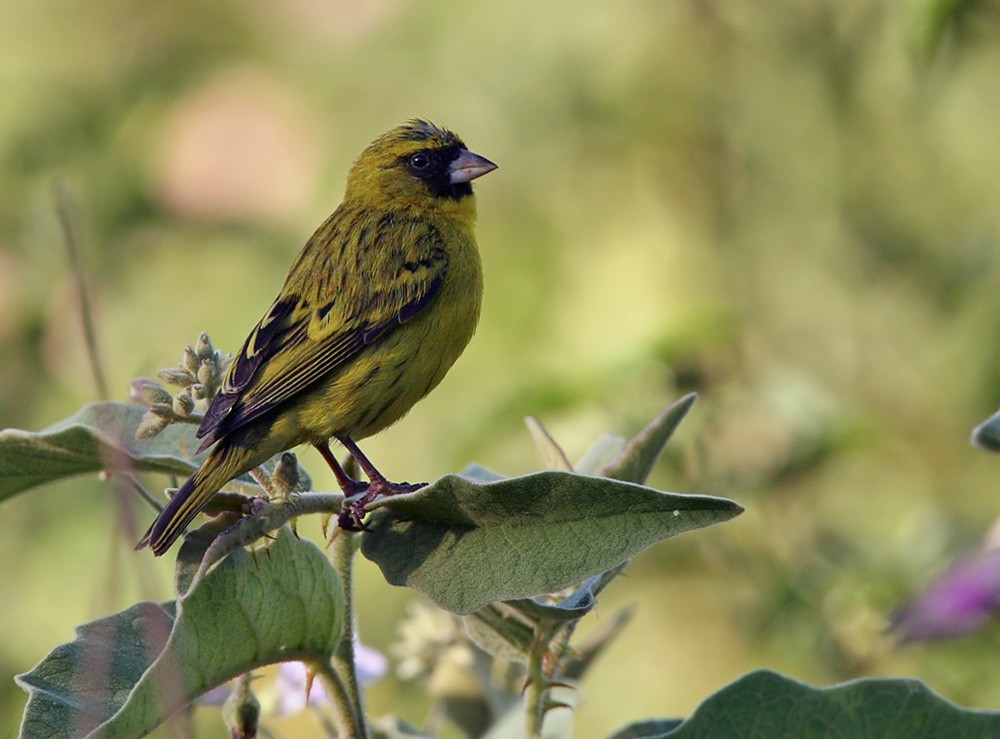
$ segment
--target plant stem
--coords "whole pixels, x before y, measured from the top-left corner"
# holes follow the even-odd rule
[[[340,529],[333,538],[331,556],[333,565],[341,579],[345,595],[345,613],[342,633],[332,659],[332,672],[336,675],[343,694],[338,709],[341,715],[342,726],[350,717],[350,729],[356,733],[350,734],[344,733],[342,729],[343,736],[368,737],[369,732],[365,717],[363,696],[357,674],[354,644],[355,629],[353,599],[353,560],[356,548],[356,535]]]
[[[308,667],[316,672],[322,681],[333,706],[337,729],[336,736],[340,739],[368,739],[369,733],[362,714],[358,712],[357,705],[353,702],[350,690],[336,669],[329,663],[325,661],[309,662]]]
[[[245,516],[229,529],[220,534],[208,547],[189,588],[204,577],[210,567],[236,549],[253,543],[298,516],[316,513],[338,513],[344,498],[341,493],[305,493],[290,498],[284,501],[272,502],[259,499],[249,499],[252,505],[259,505],[258,509],[253,509],[254,515]]]
[[[157,512],[162,511],[163,506],[158,499],[145,488],[133,474],[122,474],[123,481],[131,488],[138,493],[139,497],[152,506]]]
[[[96,337],[92,305],[82,262],[80,257],[77,236],[79,231],[72,197],[65,183],[59,181],[54,188],[57,215],[61,226],[71,270],[76,283],[86,348],[100,399],[104,400],[110,397]]]
[[[544,702],[548,686],[548,681],[544,668],[544,657],[546,645],[543,640],[540,631],[536,631],[536,637],[529,657],[528,668],[528,682],[525,688],[525,731],[524,735],[526,739],[542,739],[542,727],[545,713]]]

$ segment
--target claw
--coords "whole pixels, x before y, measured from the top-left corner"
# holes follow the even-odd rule
[[[363,495],[362,497],[349,502],[345,500],[345,506],[342,508],[338,517],[338,526],[343,529],[349,531],[362,531],[367,532],[371,530],[363,521],[366,512],[365,508],[368,503]]]
[[[376,479],[364,485],[363,494],[346,498],[338,519],[338,525],[342,528],[352,531],[370,531],[370,528],[362,521],[367,514],[367,505],[380,498],[415,492],[428,484],[426,483],[393,483],[383,479]]]
[[[413,492],[425,486],[428,483],[393,483],[386,480],[361,452],[353,441],[347,437],[338,436],[337,438],[348,451],[351,459],[355,461],[369,478],[367,483],[352,478],[338,461],[330,449],[328,443],[318,443],[313,445],[327,462],[337,479],[338,484],[346,496],[338,517],[338,527],[348,531],[371,531],[364,521],[367,505],[380,497]]]

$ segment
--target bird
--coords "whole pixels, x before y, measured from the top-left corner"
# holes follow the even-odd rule
[[[246,339],[227,370],[220,389],[208,407],[196,435],[202,442],[199,452],[212,447],[206,459],[170,499],[135,548],[150,548],[157,557],[166,552],[214,494],[231,480],[282,452],[304,443],[315,447],[330,467],[351,506],[342,508],[339,524],[348,529],[364,529],[365,506],[378,497],[413,490],[421,486],[387,481],[356,444],[393,424],[438,385],[470,341],[478,323],[483,293],[482,265],[474,231],[477,212],[471,182],[497,168],[496,164],[467,148],[458,134],[416,117],[376,138],[349,168],[342,204],[315,231],[294,261],[278,295]],[[331,441],[339,442],[368,479],[362,482],[349,476],[332,451]]]

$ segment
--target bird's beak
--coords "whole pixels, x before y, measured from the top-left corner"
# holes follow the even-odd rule
[[[449,178],[451,184],[467,183],[497,168],[496,164],[481,156],[465,149],[461,149],[458,157],[452,161],[449,167]]]

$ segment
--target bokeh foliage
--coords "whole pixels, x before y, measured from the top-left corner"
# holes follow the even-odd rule
[[[918,0],[896,3],[777,2],[441,3],[320,1],[135,4],[7,0],[0,16],[0,425],[39,430],[95,399],[52,201],[52,181],[63,177],[77,198],[109,385],[124,399],[129,379],[163,367],[202,329],[223,349],[236,347],[276,291],[296,250],[339,199],[348,162],[375,134],[415,114],[452,126],[502,168],[478,187],[487,292],[480,332],[445,384],[398,426],[363,446],[393,477],[431,479],[475,460],[512,475],[540,467],[520,418],[533,413],[576,455],[607,428],[630,434],[681,392],[696,388],[703,398],[652,479],[659,487],[725,495],[745,505],[748,513],[726,527],[646,553],[604,597],[606,613],[631,600],[640,607],[614,652],[595,667],[576,721],[597,736],[643,715],[687,714],[706,695],[752,667],[771,667],[817,684],[869,674],[913,674],[961,704],[1000,707],[984,651],[1000,645],[995,630],[957,644],[896,651],[881,633],[886,613],[985,530],[995,515],[996,460],[967,446],[969,429],[1000,405],[1000,234],[998,16],[992,4]],[[150,513],[97,481],[78,481],[5,504],[0,560],[1,613],[0,676],[23,672],[79,623],[168,592],[169,567],[129,551]],[[407,598],[369,571],[359,581],[362,637],[385,650]],[[389,680],[369,692],[374,712],[420,713],[418,690]],[[25,696],[0,681],[0,732],[14,725]]]

